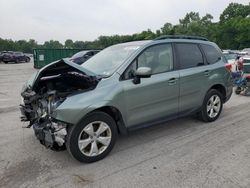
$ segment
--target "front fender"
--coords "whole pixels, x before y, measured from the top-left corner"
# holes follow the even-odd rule
[[[73,107],[63,108],[62,107],[55,110],[55,111],[53,114],[53,118],[57,119],[57,120],[65,122],[69,124],[73,124],[73,125],[77,124],[89,113],[100,108],[110,106],[108,107],[113,107],[119,110],[119,111],[123,117],[125,116],[124,113],[125,113],[123,109],[119,109],[118,105],[110,103],[112,102],[108,100],[105,100],[85,107],[83,108],[77,108]]]
[[[118,79],[119,75],[115,75],[112,79],[110,78],[105,80],[101,80],[95,89],[90,91],[87,91],[83,93],[68,97],[62,104],[58,106],[52,116],[56,119],[62,121],[72,124],[76,124],[87,114],[99,108],[109,106],[114,107],[119,110],[123,117],[126,117],[126,105],[124,104],[122,87],[120,85]]]

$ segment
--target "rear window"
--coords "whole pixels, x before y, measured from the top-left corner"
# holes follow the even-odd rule
[[[223,54],[226,59],[229,60],[236,60],[237,56],[237,54],[231,53],[227,53]]]
[[[243,59],[243,63],[250,63],[250,59]]]
[[[213,64],[217,62],[221,59],[221,53],[219,53],[217,49],[214,46],[202,44],[201,46],[205,54],[207,61],[209,64]],[[235,56],[234,60],[236,58]]]
[[[180,69],[190,68],[199,66],[204,65],[203,58],[202,54],[197,44],[179,43],[176,44],[176,49],[178,54],[179,64]]]

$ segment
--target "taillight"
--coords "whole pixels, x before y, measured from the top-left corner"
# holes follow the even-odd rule
[[[232,65],[228,63],[225,65],[225,66],[228,71],[231,72],[232,70]]]

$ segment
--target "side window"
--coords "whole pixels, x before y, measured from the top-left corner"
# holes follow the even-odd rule
[[[203,57],[201,52],[197,44],[181,43],[177,43],[176,46],[176,48],[178,55],[177,55],[179,60],[180,68],[181,69],[189,68],[204,65]]]
[[[217,62],[221,59],[221,55],[216,48],[210,45],[208,45],[202,44],[201,46],[205,54],[207,61],[209,64],[213,64]]]
[[[124,77],[124,79],[129,79],[134,77],[134,74],[136,70],[140,67],[149,67],[152,69],[152,73],[154,74],[166,72],[172,70],[173,70],[173,57],[172,48],[171,44],[163,44],[159,45],[156,45],[148,48],[138,56],[125,72]]]

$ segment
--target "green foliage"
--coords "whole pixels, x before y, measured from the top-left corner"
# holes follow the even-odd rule
[[[67,39],[64,44],[64,47],[67,48],[73,48],[74,47],[74,43],[73,40],[69,39]]]
[[[228,7],[224,10],[220,17],[220,22],[222,23],[226,23],[224,22],[228,21],[233,18],[237,17],[241,17],[246,18],[244,17],[250,16],[250,5],[245,5],[247,6],[237,3],[230,3]]]
[[[43,47],[44,48],[52,49],[63,48],[63,45],[58,41],[51,40],[49,41],[44,42]]]
[[[244,5],[237,3],[230,3],[225,9],[220,16],[220,21],[216,23],[212,21],[214,16],[207,14],[201,18],[198,12],[191,12],[186,14],[184,18],[180,19],[178,24],[174,25],[170,23],[166,23],[159,29],[154,32],[149,29],[136,34],[128,35],[101,36],[97,39],[93,41],[72,41],[71,39],[67,39],[63,45],[58,41],[53,40],[47,41],[42,45],[38,45],[36,41],[32,39],[28,41],[23,40],[15,41],[8,39],[0,39],[0,51],[8,50],[17,51],[21,51],[31,53],[33,48],[67,48],[90,49],[102,49],[114,44],[127,42],[131,41],[142,40],[150,40],[155,38],[161,35],[191,35],[202,36],[207,38],[212,41],[216,42],[221,48],[232,49],[241,49],[246,47],[250,47],[250,5]]]
[[[220,42],[220,44],[223,48],[240,49],[250,46],[250,18],[235,17],[224,23],[219,26],[219,31],[223,31],[217,35]]]
[[[22,40],[16,41],[10,40],[12,39],[7,39],[5,40],[0,38],[0,51],[8,50],[9,51],[20,51],[28,53],[31,53],[33,48],[38,48],[39,46],[35,40],[31,39],[28,41]]]

